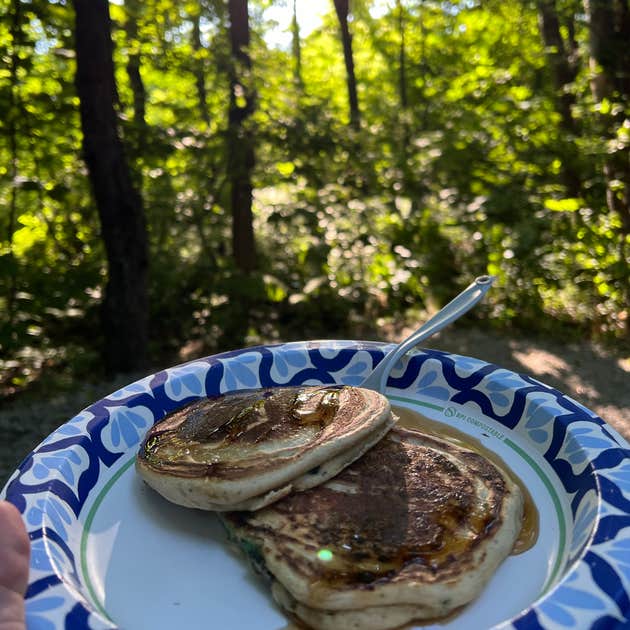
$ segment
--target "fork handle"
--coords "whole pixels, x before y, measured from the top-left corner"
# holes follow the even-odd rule
[[[400,358],[415,346],[441,330],[463,315],[480,301],[491,287],[496,277],[487,275],[483,275],[475,279],[471,284],[414,332],[410,336],[389,352],[359,386],[380,392],[384,392],[386,381],[386,376]]]

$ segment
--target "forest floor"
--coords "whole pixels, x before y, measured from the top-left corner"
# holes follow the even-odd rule
[[[520,373],[531,375],[546,384],[555,387],[595,412],[630,441],[630,358],[587,342],[564,343],[544,338],[528,338],[472,328],[454,326],[427,342],[426,346],[478,358]],[[78,382],[56,394],[42,396],[24,394],[0,404],[0,488],[4,485],[10,475],[24,457],[43,439],[56,428],[88,405],[143,375],[137,374],[100,382]],[[396,341],[410,333],[412,329],[384,330],[386,339]]]

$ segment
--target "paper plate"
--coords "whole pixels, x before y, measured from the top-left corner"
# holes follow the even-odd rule
[[[221,354],[167,369],[131,384],[97,402],[56,430],[23,461],[2,492],[21,511],[32,541],[31,570],[26,602],[28,629],[90,629],[253,628],[279,630],[289,623],[242,558],[231,550],[214,514],[171,505],[143,484],[132,467],[138,446],[148,428],[168,413],[195,399],[228,391],[269,386],[328,383],[359,384],[392,346],[372,342],[336,340],[292,343],[257,347]],[[595,629],[628,627],[630,612],[630,449],[622,437],[599,417],[570,398],[532,378],[475,359],[434,350],[419,350],[408,356],[391,372],[386,393],[394,405],[411,408],[428,418],[468,434],[501,457],[529,489],[540,516],[540,530],[536,544],[527,552],[509,557],[496,572],[478,600],[434,628]]]

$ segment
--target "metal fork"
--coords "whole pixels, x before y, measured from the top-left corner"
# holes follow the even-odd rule
[[[408,337],[386,355],[359,386],[383,393],[385,389],[388,375],[399,359],[415,346],[441,330],[464,314],[479,302],[491,287],[496,277],[488,275],[478,276],[471,284]]]

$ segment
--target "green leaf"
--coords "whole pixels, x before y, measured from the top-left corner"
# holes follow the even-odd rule
[[[275,165],[277,170],[281,175],[285,177],[289,177],[295,170],[295,164],[292,162],[279,162]]]
[[[544,201],[544,206],[549,210],[556,212],[575,212],[581,208],[583,203],[583,200],[576,198],[555,199],[549,198]]]
[[[603,115],[607,115],[611,113],[612,107],[612,105],[608,98],[603,98],[599,104],[598,107],[599,112]]]

